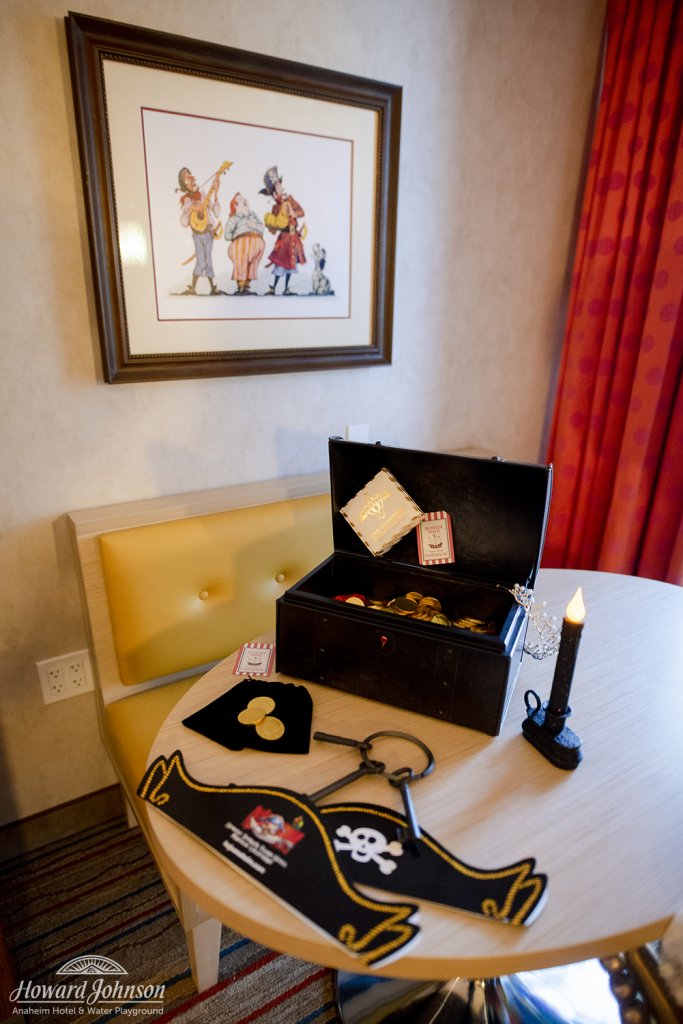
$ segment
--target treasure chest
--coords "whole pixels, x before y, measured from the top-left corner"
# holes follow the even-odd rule
[[[277,667],[279,672],[496,735],[500,730],[520,667],[526,630],[526,613],[511,594],[515,584],[533,588],[541,557],[550,499],[552,467],[348,442],[333,438],[329,443],[334,552],[277,600]]]

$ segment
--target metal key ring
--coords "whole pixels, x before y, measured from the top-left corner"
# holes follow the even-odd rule
[[[409,768],[402,768],[395,772],[386,773],[387,778],[393,782],[394,778],[399,779],[402,774],[410,773],[410,782],[424,777],[432,771],[435,763],[433,754],[423,741],[412,735],[403,732],[390,730],[383,730],[371,734],[362,741],[361,754],[364,762],[367,766],[373,763],[369,757],[369,753],[373,741],[381,737],[405,739],[419,747],[425,755],[427,759],[426,767],[418,773]]]

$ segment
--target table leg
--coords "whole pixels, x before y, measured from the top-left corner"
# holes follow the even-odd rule
[[[186,938],[192,976],[198,992],[202,992],[216,984],[218,979],[218,973],[221,931],[221,922],[217,919],[210,918],[186,932]]]
[[[611,958],[607,961],[593,960],[567,966],[477,981],[459,978],[443,982],[418,982],[336,972],[336,990],[339,1014],[343,1024],[488,1024],[624,1024],[663,1024],[666,1020],[653,1012],[623,962]]]
[[[179,914],[185,934],[192,977],[198,992],[202,992],[216,984],[218,977],[220,946],[222,925],[220,920],[210,917],[182,892],[180,898],[181,905]]]

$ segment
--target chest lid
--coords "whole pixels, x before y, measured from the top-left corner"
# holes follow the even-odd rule
[[[508,584],[533,585],[541,558],[551,494],[552,466],[444,454],[347,441],[331,437],[329,444],[334,549],[336,553],[373,557],[341,513],[341,509],[384,467],[391,473],[424,513],[446,511],[451,517],[455,561],[427,571]],[[416,531],[412,530],[376,560],[420,568]]]

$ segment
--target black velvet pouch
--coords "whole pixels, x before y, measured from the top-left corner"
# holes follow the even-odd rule
[[[312,698],[304,685],[248,678],[239,682],[224,694],[203,708],[183,720],[184,725],[227,748],[233,750],[248,748],[276,753],[308,753],[309,749],[312,714]],[[277,719],[284,725],[284,732],[276,739],[268,739],[260,736],[255,724],[243,724],[237,718],[255,697],[270,697],[276,706],[265,715]]]

